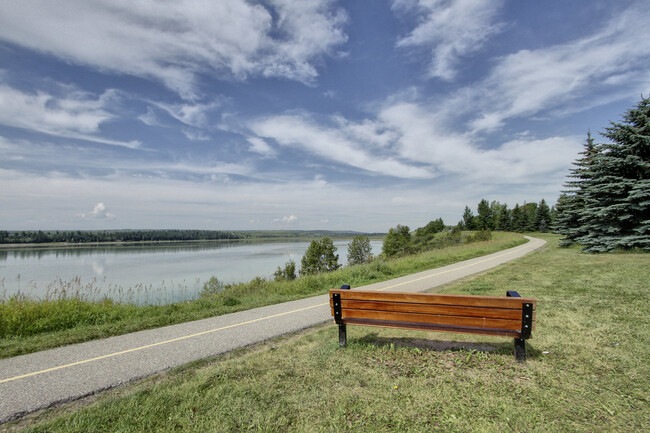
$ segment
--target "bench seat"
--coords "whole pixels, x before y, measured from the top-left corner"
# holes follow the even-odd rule
[[[518,360],[525,360],[525,340],[530,338],[535,325],[535,318],[536,299],[522,298],[516,291],[509,291],[505,297],[489,296],[457,295],[399,292],[382,292],[367,290],[350,290],[346,284],[338,289],[330,289],[330,299],[331,313],[339,327],[339,342],[343,348],[346,344],[346,325],[354,325],[448,332],[511,337],[515,339],[515,355]]]

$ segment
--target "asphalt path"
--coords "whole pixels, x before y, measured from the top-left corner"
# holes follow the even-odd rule
[[[138,332],[49,350],[21,356],[0,360],[0,424],[57,404],[82,398],[189,362],[247,346],[282,335],[292,333],[331,320],[328,295],[314,297],[191,322]],[[363,287],[364,289],[418,292],[437,287],[466,276],[484,271],[532,252],[545,244],[543,240],[528,237],[529,243],[489,255]]]

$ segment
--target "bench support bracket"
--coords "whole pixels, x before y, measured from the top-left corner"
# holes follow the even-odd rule
[[[532,329],[533,315],[533,304],[529,303],[524,303],[522,306],[522,319],[521,338],[524,339],[530,338]]]

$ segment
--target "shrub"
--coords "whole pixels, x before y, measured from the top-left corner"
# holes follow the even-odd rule
[[[474,233],[474,234],[467,237],[465,242],[468,243],[483,241],[487,241],[492,239],[492,233],[489,229],[487,230],[482,230]]]
[[[274,274],[275,281],[292,280],[296,280],[296,264],[293,260],[289,260],[291,261],[285,263],[284,269],[280,267],[278,267]]]
[[[214,296],[218,294],[223,291],[225,287],[224,284],[215,277],[211,277],[210,279],[203,284],[202,290],[199,297],[209,297]]]

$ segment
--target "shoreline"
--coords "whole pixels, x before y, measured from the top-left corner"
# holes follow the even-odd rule
[[[264,237],[233,239],[215,239],[193,240],[170,240],[148,241],[117,241],[95,242],[86,242],[72,243],[68,242],[34,243],[0,244],[0,250],[4,249],[41,248],[64,248],[112,246],[137,246],[179,244],[204,244],[222,243],[229,242],[236,243],[275,242],[304,242],[313,240],[318,238],[313,236],[295,237],[288,236],[286,237]],[[367,235],[370,240],[381,240],[385,236],[373,235],[374,236]],[[352,237],[335,236],[336,237],[329,237],[333,240],[347,240]]]

